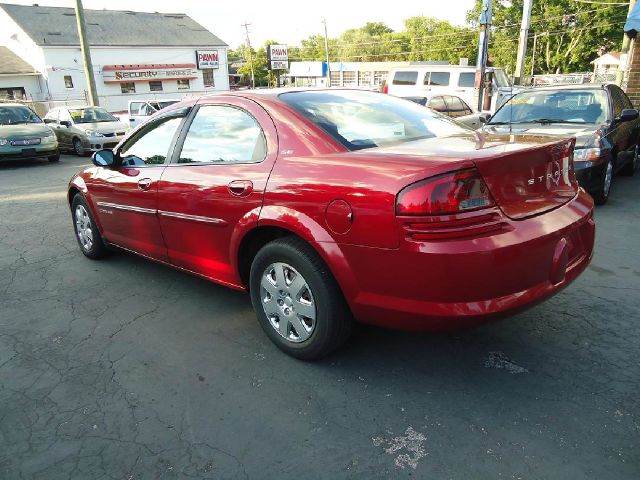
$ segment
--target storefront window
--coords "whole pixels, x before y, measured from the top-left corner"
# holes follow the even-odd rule
[[[180,79],[178,80],[177,81],[177,86],[179,90],[190,89],[190,83],[189,79]]]
[[[136,93],[135,84],[136,83],[130,82],[126,83],[121,83],[121,91],[123,94],[132,93]]]
[[[150,81],[149,83],[150,91],[153,92],[163,91],[163,88],[162,81]]]
[[[74,88],[72,77],[69,75],[65,75],[64,78],[65,87],[70,89]]]
[[[202,69],[204,87],[207,88],[211,88],[215,86],[214,79],[214,70],[212,69]]]

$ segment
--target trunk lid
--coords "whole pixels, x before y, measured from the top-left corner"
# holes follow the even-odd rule
[[[577,193],[579,188],[573,166],[573,155],[574,139],[564,139],[560,141],[549,141],[545,144],[523,148],[520,143],[505,144],[503,153],[474,159],[474,162],[484,179],[495,201],[506,215],[515,220],[527,218],[561,206],[573,198]]]
[[[575,139],[562,139],[545,135],[534,135],[494,134],[471,132],[467,134],[431,138],[371,149],[362,150],[363,154],[377,152],[381,154],[390,154],[400,161],[405,158],[421,159],[436,174],[474,166],[479,170],[497,204],[507,216],[515,220],[527,218],[561,206],[576,195],[579,187],[575,175],[573,164],[573,151]],[[404,171],[399,166],[397,175]]]

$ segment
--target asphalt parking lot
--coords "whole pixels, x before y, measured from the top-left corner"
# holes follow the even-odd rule
[[[69,177],[89,159],[64,156],[59,164],[37,161],[0,164],[0,479],[52,479],[295,478],[324,479],[420,478],[429,479],[638,479],[640,468],[640,177],[616,179],[609,205],[597,209],[597,250],[591,266],[581,278],[553,299],[509,320],[463,333],[443,335],[420,335],[363,327],[345,349],[318,363],[304,363],[285,356],[272,345],[256,322],[248,296],[122,252],[94,263],[81,255],[74,238],[64,190]]]

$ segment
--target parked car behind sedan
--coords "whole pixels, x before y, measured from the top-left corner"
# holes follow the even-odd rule
[[[453,95],[442,95],[437,94],[414,97],[402,97],[406,99],[427,107],[449,117],[456,118],[471,115],[473,110],[464,100],[457,96]]]
[[[57,162],[60,158],[57,139],[52,129],[45,125],[40,117],[28,107],[18,104],[0,104],[0,160],[10,160],[45,157],[51,162]]]
[[[83,255],[93,259],[104,257],[109,246],[122,248],[238,290],[249,291],[259,322],[270,339],[282,350],[298,358],[315,359],[339,347],[348,337],[353,319],[396,329],[448,330],[475,325],[524,309],[554,294],[572,282],[590,263],[594,242],[593,201],[577,184],[571,159],[574,141],[547,137],[479,134],[419,105],[381,93],[349,90],[270,90],[215,94],[185,101],[163,110],[128,135],[115,149],[96,152],[93,163],[70,180],[68,195],[76,237]]]
[[[633,175],[638,167],[638,148],[640,129],[639,114],[623,91],[617,85],[582,85],[578,86],[560,86],[540,88],[517,94],[488,119],[483,131],[491,133],[516,133],[545,134],[560,137],[576,137],[576,146],[574,157],[576,174],[580,183],[593,197],[597,204],[603,204],[608,200],[615,174]]]
[[[103,108],[86,106],[88,107],[61,107],[50,110],[45,117],[45,122],[54,129],[61,149],[71,151],[80,156],[107,148],[113,148],[121,141],[129,127]]]

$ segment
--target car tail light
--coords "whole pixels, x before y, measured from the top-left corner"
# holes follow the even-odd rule
[[[396,215],[436,215],[449,214],[470,211],[494,206],[495,203],[486,185],[479,172],[474,168],[437,176],[409,185],[398,194],[396,205]]]
[[[387,83],[385,83],[383,88],[383,92],[384,94],[388,94],[389,86]]]

